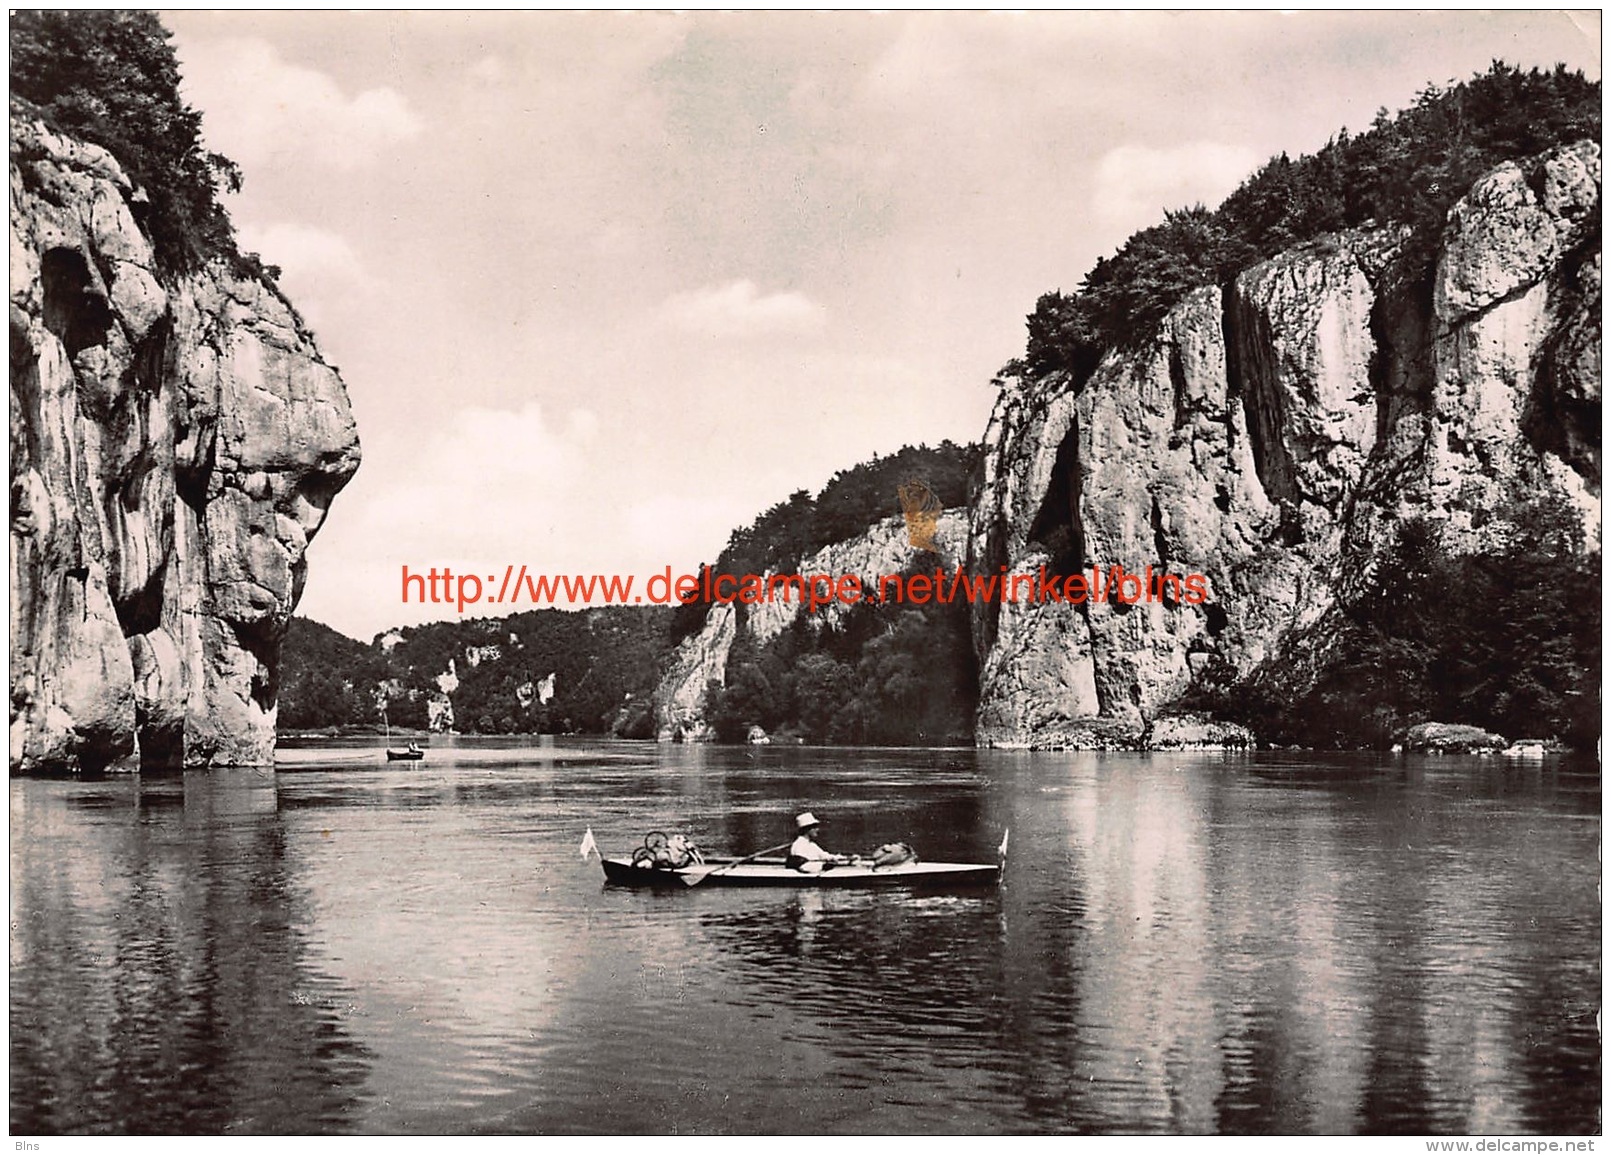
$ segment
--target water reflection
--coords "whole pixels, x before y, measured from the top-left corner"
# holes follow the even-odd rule
[[[14,1133],[101,1132],[155,1133],[338,1130],[359,1105],[364,1081],[364,1048],[349,1036],[345,1018],[352,996],[308,964],[303,946],[304,913],[285,869],[285,834],[276,816],[274,775],[230,773],[59,787],[62,799],[23,786],[12,791],[11,1128]]]
[[[730,1132],[1594,1132],[1600,1125],[1598,771],[1467,760],[673,748],[618,743],[533,749],[461,743],[434,749],[426,767],[391,770],[372,751],[299,753],[278,774],[13,784],[12,1119],[13,1131]],[[608,852],[627,852],[649,829],[683,830],[710,847],[743,852],[780,842],[803,807],[827,819],[824,842],[847,850],[907,839],[928,859],[987,860],[1009,824],[1013,855],[1001,890],[963,893],[695,890],[655,893],[608,888],[575,846],[588,826]]]

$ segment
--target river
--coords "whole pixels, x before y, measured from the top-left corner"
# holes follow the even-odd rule
[[[439,739],[422,765],[384,764],[379,749],[341,742],[281,751],[278,770],[11,782],[10,1119],[12,1134],[104,1133],[1545,1132],[1600,1131],[1601,798],[1596,764],[1322,754],[1037,754],[982,751],[682,747],[623,742]],[[848,852],[904,839],[927,860],[989,861],[1011,827],[1003,887],[970,892],[691,890],[653,893],[610,887],[577,847],[589,827],[606,854],[626,854],[651,830],[686,833],[711,850],[743,853],[785,841],[801,808],[824,819],[823,845]]]

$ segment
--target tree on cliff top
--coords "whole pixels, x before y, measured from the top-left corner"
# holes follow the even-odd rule
[[[792,571],[796,564],[826,546],[859,535],[881,519],[901,513],[899,486],[918,480],[947,508],[967,504],[970,479],[979,459],[978,445],[959,446],[946,439],[938,446],[904,446],[894,455],[874,458],[836,473],[815,497],[802,489],[757,517],[749,526],[734,530],[714,566],[715,573],[740,574]],[[704,623],[709,604],[699,599],[677,607],[673,642],[695,633]]]
[[[1451,87],[1428,86],[1412,107],[1394,116],[1381,109],[1369,131],[1352,137],[1344,131],[1314,155],[1293,160],[1284,154],[1267,163],[1212,212],[1200,207],[1167,214],[1165,223],[1133,234],[1111,258],[1100,258],[1074,294],[1044,293],[1029,319],[1025,357],[1006,366],[1003,374],[1069,372],[1082,384],[1108,350],[1145,340],[1165,315],[1193,288],[1229,282],[1242,271],[1285,250],[1329,233],[1373,223],[1407,225],[1410,231],[1402,250],[1405,272],[1414,279],[1429,273],[1448,211],[1483,173],[1505,161],[1527,159],[1555,146],[1600,137],[1601,85],[1561,66],[1549,72],[1520,70],[1496,60],[1488,71]]]
[[[148,212],[134,205],[139,222],[149,233],[159,262],[171,273],[195,268],[214,256],[238,258],[232,226],[218,199],[219,189],[239,190],[240,171],[229,159],[205,149],[201,137],[201,114],[184,102],[179,91],[179,73],[169,34],[153,12],[18,11],[10,25],[11,91],[51,128],[108,149],[150,199]]]

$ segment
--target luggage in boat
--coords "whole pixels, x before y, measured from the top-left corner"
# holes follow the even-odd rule
[[[663,870],[679,869],[705,861],[696,843],[681,833],[668,836],[663,832],[655,831],[645,835],[644,844],[633,853],[632,865]]]
[[[889,843],[876,848],[869,857],[872,866],[879,868],[918,862],[918,856],[910,845],[903,843]]]

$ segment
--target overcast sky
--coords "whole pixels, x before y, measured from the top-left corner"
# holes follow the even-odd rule
[[[244,246],[283,268],[283,285],[348,383],[365,458],[313,545],[301,613],[365,640],[386,627],[458,615],[400,602],[400,567],[469,566],[485,576],[510,563],[554,571],[682,572],[714,558],[730,531],[797,489],[817,490],[837,470],[908,443],[977,440],[990,412],[993,372],[1023,349],[1025,316],[1043,291],[1076,288],[1088,266],[1171,207],[1216,203],[1270,154],[1314,151],[1340,128],[1364,129],[1380,107],[1403,108],[1426,83],[1465,78],[1497,57],[1528,66],[1562,62],[1599,77],[1599,14],[628,14],[168,12],[190,102],[203,111],[208,144],[241,164],[247,183],[230,207]]]

